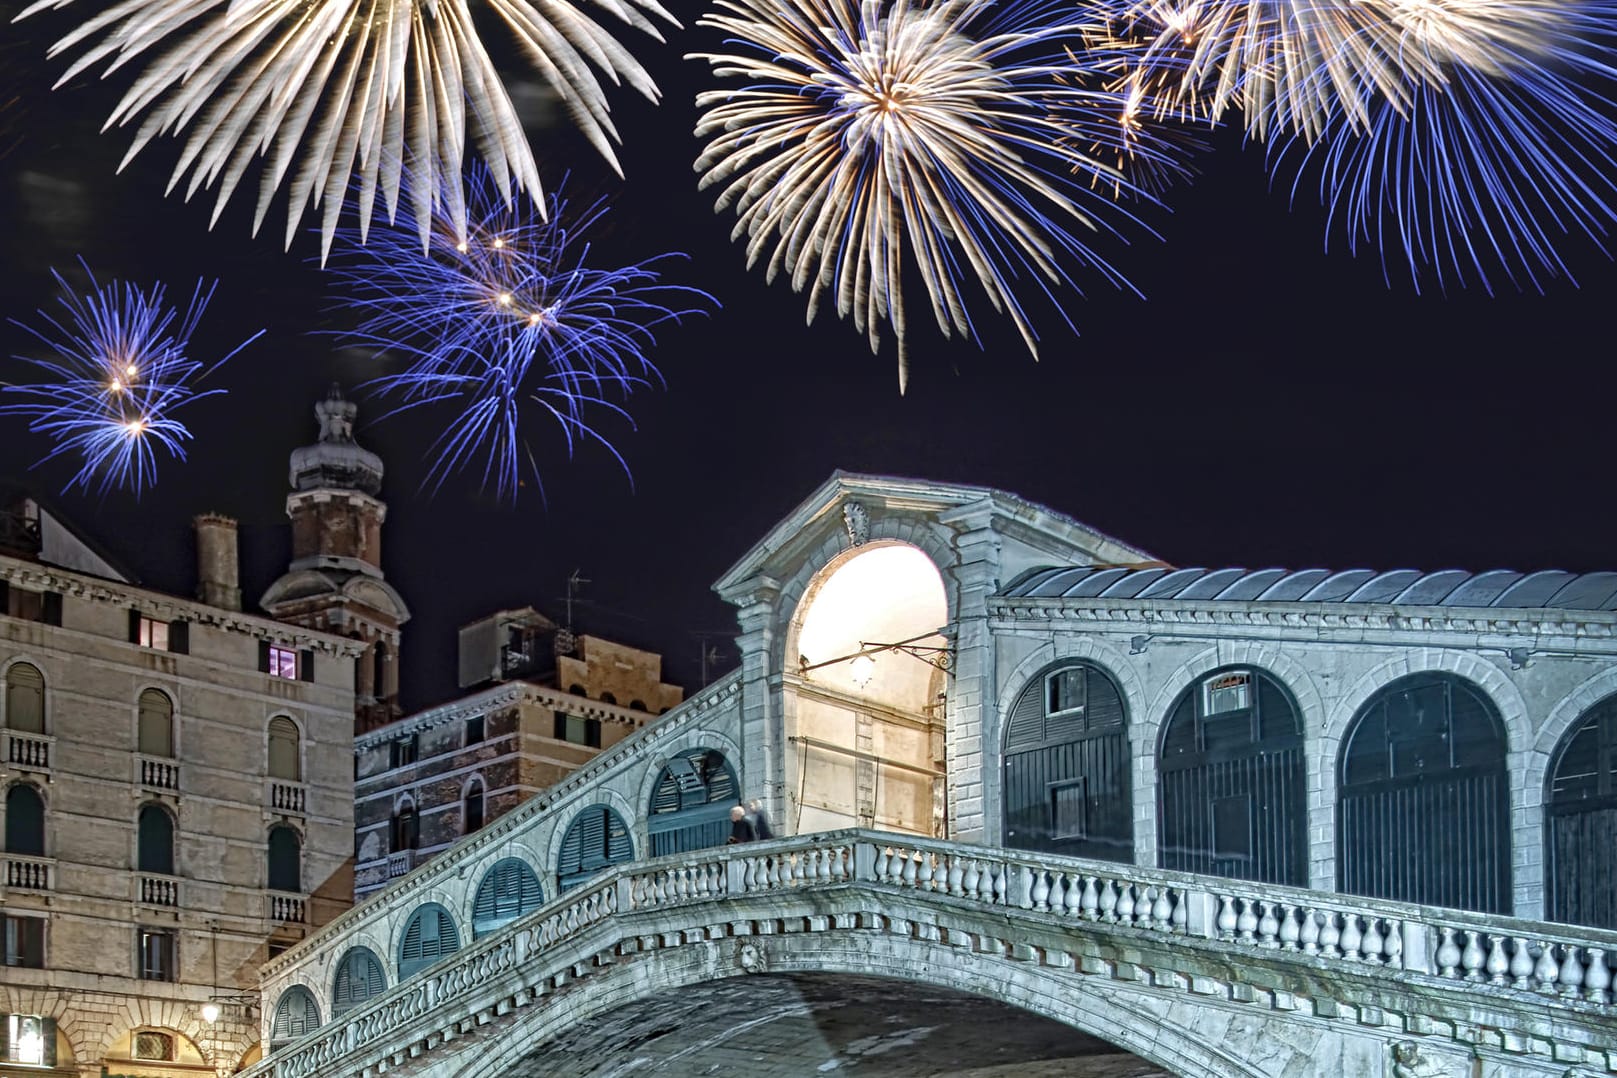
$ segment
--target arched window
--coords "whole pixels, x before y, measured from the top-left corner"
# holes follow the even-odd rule
[[[301,872],[301,843],[297,831],[290,826],[278,825],[270,829],[267,843],[268,865],[268,889],[296,893],[302,893]]]
[[[16,783],[7,790],[6,801],[5,850],[10,853],[41,857],[45,855],[44,829],[45,825],[43,800],[37,790],[24,783]]]
[[[481,828],[484,823],[484,787],[482,781],[474,778],[463,795],[463,834],[470,834]]]
[[[1126,716],[1122,694],[1115,681],[1102,668],[1087,662],[1063,662],[1036,675],[1014,702],[1006,723],[1004,742],[1004,796],[1005,844],[1012,847],[1125,862],[1133,860],[1130,760],[1125,732]]]
[[[1300,713],[1287,690],[1264,670],[1236,666],[1205,675],[1183,692],[1171,711],[1162,733],[1159,770],[1159,836],[1163,868],[1296,886],[1307,886],[1306,774]]]
[[[387,696],[386,685],[386,677],[388,658],[388,649],[385,642],[378,640],[375,645],[372,655],[373,664],[372,677],[372,693],[378,700]]]
[[[1505,731],[1495,708],[1479,688],[1450,674],[1421,674],[1398,680],[1375,694],[1353,719],[1341,753],[1337,813],[1338,889],[1344,893],[1496,913],[1510,911],[1510,841]]]
[[[521,858],[509,857],[497,862],[484,876],[475,895],[473,907],[473,936],[478,939],[538,908],[543,902],[542,888],[534,871]]]
[[[1557,921],[1617,930],[1617,696],[1611,696],[1588,709],[1564,738],[1553,759],[1546,797],[1546,877],[1548,917]]]
[[[384,968],[378,957],[367,947],[357,946],[348,950],[338,963],[333,985],[332,1004],[332,1016],[335,1018],[383,993],[386,987]]]
[[[268,731],[268,768],[270,777],[292,782],[301,781],[300,734],[296,723],[286,716],[276,716],[270,720]]]
[[[643,700],[635,699],[628,705],[630,709],[643,712],[649,710]]]
[[[603,805],[594,805],[579,811],[570,823],[561,841],[558,859],[558,887],[562,890],[578,885],[609,866],[631,860],[634,855],[631,836],[621,817],[612,809]]]
[[[398,967],[401,980],[451,954],[459,948],[458,934],[451,916],[445,908],[435,903],[426,903],[416,909],[409,918],[400,945]]]
[[[271,1034],[271,1051],[319,1029],[321,1024],[317,1002],[309,990],[300,985],[294,985],[283,992],[276,1003]]]
[[[20,732],[45,734],[45,683],[42,675],[36,667],[26,663],[16,663],[6,671],[6,702],[5,723],[9,729]]]
[[[583,697],[587,695],[585,688],[581,685],[575,683],[569,687],[568,692],[572,695]]]
[[[139,699],[137,745],[139,753],[150,756],[174,757],[173,735],[173,704],[166,694],[153,688],[142,692]]]
[[[390,853],[417,849],[419,837],[419,819],[416,807],[409,799],[403,799],[396,807],[392,818],[390,830]]]
[[[156,804],[147,804],[139,810],[137,825],[137,867],[140,872],[174,875],[174,858],[174,821],[166,810]]]
[[[739,788],[734,771],[721,752],[698,747],[676,755],[664,766],[652,791],[648,820],[649,837],[652,857],[726,844],[731,829],[728,811],[738,802]]]
[[[600,701],[612,705],[616,705],[617,703],[615,695],[610,692],[603,692],[600,697]]]

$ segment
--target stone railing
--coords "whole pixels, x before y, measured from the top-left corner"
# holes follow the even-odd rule
[[[180,766],[174,759],[136,755],[135,760],[137,783],[147,789],[171,792],[177,792],[180,787]]]
[[[389,880],[404,876],[413,869],[416,851],[407,849],[390,853],[387,859],[387,876]]]
[[[13,730],[4,730],[0,735],[4,737],[5,745],[4,759],[10,766],[41,772],[50,772],[51,744],[55,739],[49,735],[29,733]]]
[[[268,916],[270,921],[279,923],[306,924],[306,899],[299,895],[272,893],[266,895]]]
[[[951,934],[950,909],[958,922],[993,924],[1005,938],[1070,939],[1074,950],[1093,938],[1113,936],[1133,950],[1161,938],[1161,955],[1179,955],[1188,971],[1243,955],[1269,963],[1297,963],[1298,982],[1317,984],[1332,971],[1380,990],[1413,980],[1460,1005],[1486,980],[1495,999],[1515,997],[1536,1010],[1545,994],[1568,998],[1606,1024],[1615,1017],[1608,955],[1617,951],[1617,934],[1070,858],[924,840],[876,832],[845,831],[695,852],[616,867],[446,959],[244,1072],[251,1076],[291,1078],[331,1073],[373,1074],[451,1041],[462,1023],[504,1013],[597,968],[573,944],[605,921],[684,906],[683,930],[649,935],[625,919],[619,949],[642,950],[707,938],[747,913],[739,903],[753,896],[767,898],[779,917],[782,897],[803,893],[802,909],[792,912],[814,922],[855,921],[824,916],[834,891],[864,895],[860,909],[880,909],[884,895],[900,908],[905,895],[935,910],[935,923],[911,924],[911,931]],[[265,1008],[291,981],[281,980],[266,992]]]
[[[2,855],[5,862],[4,887],[9,890],[48,892],[54,890],[55,859],[19,854],[7,853]]]
[[[179,907],[181,896],[181,882],[178,878],[164,875],[141,874],[136,877],[136,901],[143,905],[161,907]]]
[[[303,815],[306,810],[306,788],[302,783],[274,780],[267,780],[266,800],[271,810],[277,813],[293,815]]]

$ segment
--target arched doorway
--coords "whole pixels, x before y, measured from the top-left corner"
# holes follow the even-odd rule
[[[1342,744],[1337,812],[1338,889],[1343,893],[1494,913],[1510,911],[1510,842],[1505,728],[1494,706],[1479,687],[1450,674],[1419,674],[1396,681],[1376,693],[1357,713]]]
[[[1017,848],[1126,862],[1134,859],[1130,767],[1123,696],[1115,680],[1096,664],[1073,660],[1050,666],[1031,679],[1013,705],[1005,725],[1004,751],[1005,845]]]
[[[564,891],[583,882],[612,865],[632,860],[634,856],[633,843],[627,827],[617,812],[608,806],[596,804],[582,809],[573,817],[560,841],[557,863],[558,889]]]
[[[1546,795],[1545,826],[1546,912],[1552,920],[1617,930],[1617,696],[1610,696],[1588,709],[1563,739],[1553,759]]]
[[[814,831],[859,826],[938,836],[947,834],[945,707],[947,639],[940,634],[949,616],[943,580],[930,558],[916,547],[897,543],[873,543],[848,553],[822,570],[801,601],[789,634],[785,680],[787,830]]]
[[[1164,868],[1295,886],[1308,885],[1305,777],[1301,716],[1289,692],[1267,672],[1251,667],[1230,667],[1202,676],[1181,694],[1164,725],[1159,756],[1159,841]]]
[[[696,748],[682,752],[671,758],[661,771],[652,792],[647,821],[652,857],[726,844],[730,833],[729,809],[738,803],[739,793],[735,772],[721,752],[704,748]]]

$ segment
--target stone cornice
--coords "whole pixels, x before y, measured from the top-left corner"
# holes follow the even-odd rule
[[[243,634],[279,645],[308,649],[351,659],[365,653],[364,643],[242,612],[215,607],[141,587],[79,574],[55,566],[0,557],[0,580],[31,590],[53,591],[91,601],[111,603],[125,607],[133,607],[162,620],[183,620]]]
[[[261,967],[261,980],[272,978],[313,955],[328,941],[372,918],[386,918],[391,904],[405,901],[407,895],[458,873],[463,863],[504,842],[528,826],[537,817],[569,799],[618,768],[634,764],[655,753],[663,742],[706,720],[712,714],[738,704],[742,693],[741,670],[734,671],[601,753],[538,796],[533,797],[427,863],[367,897],[365,901],[326,923],[318,932]],[[566,694],[557,694],[561,699],[579,700]],[[512,700],[520,698],[520,688]]]
[[[354,747],[356,753],[388,743],[408,734],[420,732],[448,723],[488,714],[498,709],[524,703],[535,704],[568,714],[622,725],[641,726],[660,716],[598,701],[527,682],[512,682],[494,686],[471,695],[418,713],[356,738]]]
[[[1617,613],[1555,609],[1508,609],[1327,603],[1032,598],[995,596],[988,601],[988,614],[1007,628],[1030,622],[1062,622],[1096,626],[1113,626],[1119,631],[1141,629],[1166,635],[1201,630],[1260,630],[1276,636],[1319,638],[1321,634],[1362,634],[1365,638],[1386,637],[1388,643],[1412,634],[1429,643],[1434,635],[1510,637],[1582,642],[1598,653],[1617,651]]]

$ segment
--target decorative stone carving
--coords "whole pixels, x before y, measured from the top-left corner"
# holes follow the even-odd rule
[[[741,944],[737,951],[736,960],[737,964],[745,973],[752,974],[764,973],[767,969],[767,956],[762,946],[755,942],[749,941]]]
[[[1443,1061],[1430,1054],[1414,1041],[1404,1040],[1392,1045],[1392,1078],[1459,1078]]]
[[[869,519],[867,510],[860,502],[848,501],[843,505],[843,519],[851,547],[863,546],[869,539]]]

